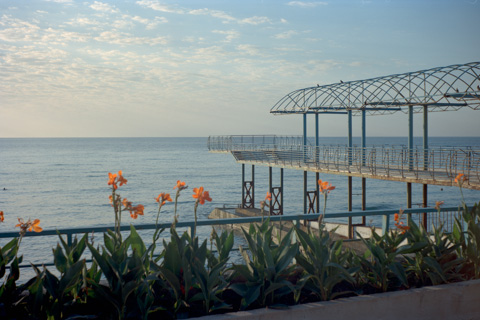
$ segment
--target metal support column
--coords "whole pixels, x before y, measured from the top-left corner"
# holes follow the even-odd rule
[[[269,187],[268,192],[272,195],[273,195],[273,191],[272,174],[272,168],[273,167],[269,166]],[[271,216],[272,213],[272,199],[270,199],[269,206],[269,210]]]
[[[241,208],[245,208],[245,164],[242,164],[242,187],[241,185],[242,191],[242,197]]]
[[[307,113],[303,114],[303,147],[303,161],[306,162],[307,142]]]
[[[423,108],[423,170],[428,170],[429,163],[428,162],[428,108],[426,105]],[[428,184],[423,184],[423,207],[427,207],[428,188]],[[427,229],[428,222],[427,219],[427,214],[425,211],[422,215],[422,222],[425,229]]]
[[[409,170],[413,170],[413,105],[409,105],[408,108],[408,166]],[[411,208],[412,206],[412,185],[411,183],[407,183],[407,208]],[[408,214],[408,219],[410,220],[411,218],[411,214]]]
[[[423,207],[426,208],[427,206],[428,189],[428,185],[427,184],[423,184]],[[425,212],[423,213],[422,214],[422,224],[426,231],[428,222],[427,219],[427,213]]]
[[[303,114],[303,160],[306,161],[306,156],[307,136],[307,113]],[[308,199],[307,191],[308,193],[307,186],[307,171],[304,171],[304,194],[303,192],[304,200],[304,214],[308,214],[307,204]]]
[[[409,104],[408,109],[408,158],[408,162],[409,170],[413,170],[413,147],[414,149],[413,140],[413,106]]]
[[[362,167],[366,165],[366,158],[365,160],[366,154],[366,112],[364,108],[362,111],[362,139],[361,143],[362,153]],[[366,178],[362,177],[362,210],[365,211],[366,209]],[[362,224],[365,225],[366,223],[366,217],[362,215]]]
[[[424,170],[428,170],[429,163],[428,162],[428,148],[429,150],[428,141],[428,111],[427,106],[424,106],[423,109],[423,158],[424,162],[423,167]]]
[[[318,114],[315,114],[315,144],[316,148],[315,155],[315,159],[317,167],[318,167],[319,163],[319,119]],[[316,190],[316,212],[318,213],[320,210],[320,203],[319,198],[320,190],[318,182],[320,176],[319,172],[316,172],[315,178]]]
[[[307,171],[304,171],[304,193],[303,191],[304,197],[304,214],[307,214],[308,212],[307,204],[308,200],[308,198],[307,191],[308,193],[307,184]]]
[[[252,165],[252,177],[250,181],[246,181],[245,178],[245,166],[246,165],[242,164],[242,208],[253,208],[255,207],[254,186],[254,165]]]
[[[407,208],[412,208],[412,183],[408,182],[407,183]],[[411,217],[411,216],[410,212],[407,216],[408,221],[410,221]]]
[[[315,155],[315,159],[317,167],[318,167],[319,163],[319,119],[318,114],[315,114],[315,144],[316,148]],[[316,212],[318,213],[320,210],[320,203],[319,198],[320,190],[318,182],[320,176],[319,172],[316,172],[315,178],[316,190]]]
[[[281,194],[280,201],[281,199],[282,211],[281,209],[282,213],[281,213],[283,216],[283,209],[284,199],[283,195],[284,187],[284,170],[282,167],[280,170],[280,180]]]
[[[348,211],[352,211],[352,176],[348,176]],[[349,239],[353,239],[353,232],[352,217],[349,217],[348,220],[348,237]]]
[[[352,152],[353,144],[352,115],[352,111],[348,109],[348,162],[349,166],[352,165]],[[348,176],[348,211],[352,211],[352,176]],[[352,217],[348,217],[348,235],[349,239],[353,239],[353,234]],[[349,169],[350,171],[350,166]]]
[[[252,208],[255,208],[255,167],[256,166],[252,165],[252,170],[251,174],[252,178],[251,177],[252,193]]]

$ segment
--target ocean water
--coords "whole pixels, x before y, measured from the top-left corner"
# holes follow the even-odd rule
[[[207,149],[207,138],[30,138],[0,139],[0,209],[5,215],[5,222],[0,225],[0,231],[13,231],[18,218],[41,219],[40,226],[46,229],[113,225],[114,215],[108,199],[111,192],[107,184],[109,172],[115,173],[121,170],[128,183],[117,191],[135,204],[144,204],[146,214],[133,221],[126,213],[122,220],[124,224],[154,223],[158,206],[154,199],[160,192],[175,193],[174,187],[177,180],[185,181],[189,188],[182,193],[179,199],[178,210],[181,220],[193,220],[194,200],[192,196],[193,188],[202,186],[209,191],[213,200],[198,208],[199,219],[206,219],[214,207],[235,206],[241,202],[241,167],[230,154],[209,153]],[[367,210],[406,208],[406,190],[405,183],[368,179],[367,184]],[[303,172],[296,170],[284,170],[284,202],[285,214],[298,214],[303,212]],[[51,249],[58,241],[53,237],[25,238],[21,248],[27,262],[52,261]],[[321,174],[321,179],[328,181],[337,188],[328,195],[328,213],[347,211],[347,176]],[[428,186],[429,205],[433,206],[437,200],[443,200],[448,207],[460,204],[460,193],[457,187]],[[480,138],[444,138],[430,137],[429,146],[470,146],[480,149]],[[255,191],[257,204],[264,197],[268,189],[268,167],[255,166]],[[374,138],[368,138],[368,145],[399,145],[408,143],[406,138]],[[361,179],[353,178],[353,210],[361,210]],[[171,222],[173,218],[173,203],[169,203],[161,209],[160,222]],[[422,202],[422,185],[413,184],[413,206]],[[479,202],[480,191],[463,190],[467,203]],[[346,138],[323,138],[320,144],[346,144]],[[273,185],[279,185],[279,168],[273,168]],[[315,173],[309,173],[309,189],[315,189]],[[199,234],[208,238],[211,229],[201,229]],[[246,180],[250,177],[250,167],[246,165]],[[421,144],[421,138],[416,138],[415,143]],[[358,145],[361,141],[356,137],[354,143]],[[0,245],[5,243],[6,239],[0,239]]]

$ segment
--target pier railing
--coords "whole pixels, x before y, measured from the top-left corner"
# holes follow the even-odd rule
[[[462,219],[461,213],[463,208],[457,207],[443,207],[438,210],[434,208],[413,208],[404,210],[404,214],[410,215],[420,226],[421,217],[424,213],[428,213],[431,223],[426,230],[430,232],[433,224],[437,229],[442,224],[446,232],[452,232],[456,217],[461,223]],[[398,213],[398,210],[370,210],[367,211],[327,213],[323,215],[325,222],[338,222],[342,218],[367,217],[373,218],[378,217],[382,217],[382,222],[381,226],[376,226],[377,229],[381,228],[381,233],[384,234],[394,227],[392,214]],[[38,237],[55,236],[62,235],[68,244],[72,244],[73,236],[87,234],[101,234],[109,230],[113,230],[115,226],[105,226],[101,227],[93,227],[71,228],[44,230],[40,233],[28,232],[23,237]],[[252,223],[260,223],[265,217],[259,216],[233,218],[198,220],[196,223],[197,229],[203,226],[229,226],[237,224]],[[297,214],[295,215],[269,216],[271,221],[278,221],[282,222],[291,221],[297,225],[304,221],[308,221],[317,220],[321,214]],[[158,224],[144,224],[134,225],[140,235],[144,231],[159,229],[167,229],[171,227],[171,223],[162,223]],[[176,225],[177,228],[186,228],[190,230],[191,235],[194,229],[195,221],[179,221]],[[20,236],[17,230],[16,232],[0,232],[0,239],[8,239]],[[46,261],[43,263],[33,263],[33,265],[43,265],[48,266],[53,265],[53,261],[50,262]],[[121,231],[128,232],[130,229],[130,225],[125,225],[121,227]],[[31,264],[24,264],[19,267],[31,267]],[[357,241],[354,239],[346,241]]]
[[[446,185],[453,185],[455,177],[460,173],[465,174],[469,180],[464,184],[464,188],[480,189],[480,149],[475,149],[468,147],[432,147],[425,149],[419,146],[412,147],[389,145],[362,147],[355,146],[351,147],[340,145],[324,145],[318,146],[304,145],[301,137],[275,137],[269,136],[269,140],[262,140],[262,136],[250,136],[244,140],[239,136],[209,137],[208,146],[210,152],[231,152],[237,162],[263,164],[261,165],[287,167],[303,170],[401,181]]]

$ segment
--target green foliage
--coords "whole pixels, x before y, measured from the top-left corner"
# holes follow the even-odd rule
[[[18,257],[18,252],[20,241],[18,238],[14,238],[2,247],[0,247],[0,279],[3,279],[2,284],[0,286],[0,316],[5,315],[16,315],[21,306],[19,305],[22,300],[21,293],[23,290],[23,286],[17,287],[16,281],[19,279],[20,273],[19,265],[23,262],[23,256]],[[7,265],[9,268],[8,276],[4,279],[6,273]]]
[[[405,234],[393,233],[391,234],[387,233],[381,236],[372,231],[372,237],[367,239],[359,235],[362,241],[365,245],[367,249],[364,256],[359,257],[361,272],[364,278],[363,281],[378,290],[384,292],[391,288],[407,287],[408,285],[406,272],[402,264],[404,261],[402,254],[410,253],[415,251],[414,245],[401,245],[406,238]],[[418,244],[420,247],[424,244]]]
[[[453,239],[454,243],[458,244],[457,250],[457,254],[465,260],[465,263],[463,267],[462,272],[468,280],[472,278],[476,279],[480,278],[480,203],[476,203],[470,211],[464,203],[462,215],[463,222],[458,219],[455,219],[453,234]],[[466,230],[466,236],[464,233]]]
[[[163,261],[159,268],[159,275],[165,284],[164,287],[170,294],[170,303],[173,307],[170,311],[171,315],[182,313],[187,313],[193,309],[192,306],[199,306],[203,310],[203,314],[208,314],[216,310],[229,307],[220,299],[221,293],[225,290],[227,283],[223,276],[229,256],[229,254],[233,246],[233,233],[227,234],[226,232],[219,236],[214,231],[214,238],[218,253],[218,257],[208,250],[206,240],[199,244],[198,237],[191,238],[186,232],[180,237],[173,227],[171,230],[171,239],[169,243],[164,241],[164,246]]]
[[[143,319],[146,319],[153,304],[153,294],[150,283],[155,281],[156,277],[150,277],[148,271],[151,266],[151,262],[149,252],[133,226],[131,226],[129,237],[118,245],[116,245],[116,233],[111,232],[104,234],[105,246],[101,252],[88,243],[87,245],[95,261],[105,278],[106,284],[89,278],[88,282],[93,290],[94,298],[105,301],[110,308],[106,314],[111,313],[118,319],[122,319],[131,317]]]
[[[0,248],[0,317],[59,319],[75,317],[97,317],[108,319],[137,319],[194,317],[216,313],[222,310],[242,310],[260,307],[276,307],[309,299],[330,300],[342,295],[363,292],[377,292],[453,282],[480,277],[480,206],[476,205],[470,209],[464,206],[461,220],[456,220],[452,234],[446,234],[441,226],[430,234],[410,220],[409,230],[403,234],[396,232],[380,235],[374,233],[370,239],[360,238],[366,249],[365,255],[356,255],[353,251],[345,250],[343,241],[333,241],[325,230],[313,233],[294,228],[285,233],[277,246],[274,242],[273,227],[268,220],[260,225],[251,224],[248,230],[242,230],[249,249],[239,248],[245,263],[227,267],[234,241],[233,232],[212,232],[210,246],[185,232],[179,235],[173,226],[169,241],[163,241],[163,250],[157,258],[153,255],[159,235],[155,234],[153,245],[147,247],[133,226],[124,240],[118,232],[109,231],[104,234],[104,245],[96,247],[89,243],[87,235],[68,243],[60,235],[58,244],[52,251],[55,270],[33,267],[37,275],[26,283],[17,286],[22,258],[17,252],[22,238],[12,240]],[[86,247],[90,251],[94,262],[87,264],[84,259]],[[233,299],[239,296],[241,301],[237,303]],[[297,241],[292,243],[295,234]]]
[[[231,285],[230,288],[242,297],[241,309],[245,309],[252,305],[265,306],[272,305],[280,302],[279,298],[295,291],[294,285],[289,279],[296,267],[292,263],[293,259],[298,252],[299,247],[297,243],[291,244],[293,228],[287,233],[277,247],[273,242],[272,237],[273,227],[269,226],[269,218],[260,226],[251,224],[248,232],[243,229],[244,236],[247,241],[250,254],[241,248],[240,250],[246,265],[233,265],[234,277],[243,280]]]
[[[359,270],[359,267],[353,267],[347,270],[345,266],[350,255],[344,253],[342,245],[342,241],[334,241],[330,239],[329,233],[321,229],[318,236],[311,232],[306,233],[299,228],[295,228],[297,237],[301,245],[301,249],[295,258],[298,265],[304,269],[304,276],[300,279],[297,291],[296,300],[298,301],[303,289],[313,293],[321,300],[329,300],[349,292],[341,291],[334,292],[334,288],[342,282],[353,283],[354,281],[352,275]]]
[[[456,251],[459,245],[452,242],[452,236],[444,233],[442,227],[438,228],[433,227],[433,234],[429,235],[422,226],[420,229],[412,220],[409,223],[410,230],[406,234],[406,238],[412,249],[410,254],[404,254],[406,261],[406,271],[410,280],[415,286],[436,285],[461,280],[460,268],[464,260],[457,257]]]

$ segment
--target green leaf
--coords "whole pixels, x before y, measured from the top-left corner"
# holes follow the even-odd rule
[[[133,250],[137,251],[140,255],[144,255],[146,251],[146,247],[142,239],[137,232],[134,226],[130,224],[130,234],[125,241],[128,248],[129,245]]]
[[[54,259],[54,263],[58,271],[62,272],[60,273],[65,273],[66,270],[68,266],[67,265],[67,259],[64,254],[59,244],[56,245],[58,246],[54,249],[53,250]]]

